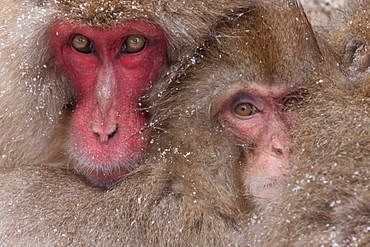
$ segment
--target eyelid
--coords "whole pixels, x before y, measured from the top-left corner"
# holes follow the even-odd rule
[[[253,97],[246,93],[237,93],[236,95],[232,97],[232,101],[231,103],[232,105],[236,105],[245,102],[245,103],[249,103],[255,105],[256,105],[256,101]]]
[[[252,96],[247,93],[239,93],[232,97],[232,102],[231,100],[230,105],[233,109],[238,105],[242,103],[247,103],[252,105],[256,107],[259,113],[261,111],[262,107],[262,106],[258,99],[256,99]]]

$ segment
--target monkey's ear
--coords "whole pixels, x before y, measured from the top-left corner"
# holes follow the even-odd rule
[[[370,64],[370,45],[364,40],[351,40],[347,45],[345,49],[345,54],[344,58],[346,63],[349,67],[351,71],[356,72],[364,72],[369,68]]]

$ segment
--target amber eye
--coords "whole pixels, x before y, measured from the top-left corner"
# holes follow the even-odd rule
[[[127,37],[124,43],[122,53],[136,53],[142,51],[145,46],[145,41],[142,36],[136,35],[131,35]]]
[[[76,34],[72,39],[71,43],[74,49],[79,52],[82,53],[92,53],[93,51],[93,46],[90,40],[85,36],[80,34]]]
[[[288,111],[293,110],[299,107],[301,103],[302,99],[302,98],[295,96],[291,96],[287,98],[286,98],[283,103],[283,109],[284,111]]]
[[[253,105],[249,103],[239,103],[234,109],[234,111],[237,115],[242,116],[249,116],[254,114],[258,112],[258,109]]]

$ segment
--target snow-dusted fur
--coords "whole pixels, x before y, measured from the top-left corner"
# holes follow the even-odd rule
[[[312,91],[310,106],[298,130],[297,141],[301,149],[301,153],[294,164],[294,169],[288,185],[279,201],[271,204],[265,209],[253,215],[245,229],[246,233],[243,243],[249,246],[367,246],[370,240],[370,194],[369,186],[370,144],[369,140],[370,132],[370,99],[361,95],[354,96],[352,92],[348,93],[340,89],[326,85],[322,90]]]
[[[241,243],[248,246],[368,246],[370,239],[370,185],[369,180],[370,168],[370,83],[368,66],[369,22],[370,1],[366,0],[354,1],[341,13],[342,17],[324,24],[324,29],[319,31],[320,35],[328,38],[328,44],[333,56],[338,60],[338,64],[328,69],[322,73],[317,85],[310,89],[310,98],[302,110],[304,116],[294,133],[300,152],[294,164],[294,168],[287,187],[279,201],[272,203],[266,208],[252,215],[245,228],[246,235]],[[343,73],[340,77],[335,71],[339,67]]]

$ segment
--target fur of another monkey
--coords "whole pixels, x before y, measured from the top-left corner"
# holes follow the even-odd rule
[[[342,90],[324,83],[320,90],[312,90],[306,111],[306,115],[297,131],[297,144],[302,148],[294,165],[294,170],[287,186],[280,200],[271,204],[261,212],[255,214],[251,219],[245,229],[246,236],[242,243],[247,246],[367,246],[370,240],[370,234],[369,230],[370,220],[369,166],[370,162],[370,145],[369,141],[370,131],[369,119],[370,98],[359,95],[354,96],[352,91],[346,92]],[[327,77],[326,82],[331,82]]]
[[[330,67],[322,73],[317,84],[309,88],[310,94],[309,99],[302,109],[303,118],[294,131],[297,144],[301,149],[294,164],[294,169],[281,198],[276,202],[270,204],[263,210],[253,215],[246,228],[246,235],[242,242],[245,246],[367,246],[370,241],[370,197],[369,186],[370,144],[369,140],[370,134],[370,110],[368,60],[368,47],[369,35],[366,27],[369,23],[369,1],[352,1],[350,9],[344,11],[342,23],[335,20],[330,32],[325,34],[328,38],[330,49],[335,52],[326,55],[337,56],[343,75],[335,75],[336,67]]]
[[[370,60],[370,33],[367,27],[370,23],[370,0],[355,0],[353,1],[348,1],[348,5],[340,11],[340,15],[324,25],[316,27],[319,35],[324,37],[328,42],[332,52],[336,55],[338,62],[341,68],[346,74],[348,81],[344,81],[345,88],[350,88],[354,94],[362,94],[366,96],[370,96],[369,72]]]
[[[246,3],[245,8],[234,12],[221,21],[213,36],[199,52],[199,62],[186,69],[182,75],[170,81],[169,89],[161,90],[154,87],[149,99],[152,106],[151,111],[155,130],[149,155],[144,166],[112,190],[105,192],[86,186],[78,179],[62,170],[45,166],[24,166],[1,174],[0,199],[2,205],[0,215],[0,241],[5,245],[85,245],[114,246],[231,246],[241,233],[240,224],[244,213],[250,211],[253,206],[246,197],[240,179],[244,157],[243,146],[219,123],[220,100],[228,95],[225,90],[232,90],[235,85],[247,88],[254,82],[261,82],[266,86],[283,85],[289,88],[316,82],[316,73],[322,62],[322,56],[311,29],[295,1],[274,2],[271,9],[271,2],[254,1]],[[292,10],[296,10],[282,25],[275,21]],[[273,32],[275,28],[286,32]]]
[[[307,15],[308,15],[308,18],[314,27],[317,26],[322,26],[323,24],[331,22],[331,20],[338,18],[339,18],[340,14],[340,11],[343,10],[348,1],[346,0],[303,0],[299,1],[301,2]]]
[[[107,30],[121,26],[131,20],[144,20],[158,25],[164,30],[168,44],[167,57],[168,73],[192,57],[197,47],[201,44],[213,23],[229,9],[238,5],[239,1],[190,1],[152,1],[148,0],[132,1],[105,0],[99,1],[76,0],[48,1],[21,1],[4,1],[0,9],[0,27],[1,31],[0,38],[1,45],[0,58],[0,123],[1,127],[0,142],[0,167],[9,167],[39,163],[58,162],[68,168],[74,168],[80,164],[86,163],[73,152],[75,146],[69,144],[69,134],[72,128],[71,119],[75,111],[71,105],[76,105],[76,94],[71,81],[61,69],[52,51],[50,34],[54,24],[58,22],[79,24],[85,28],[99,28],[99,30]],[[128,170],[136,169],[136,161],[127,165]],[[154,87],[165,88],[167,84],[154,84]],[[89,174],[93,174],[95,168],[87,168]],[[144,158],[146,153],[144,149]]]
[[[369,16],[368,12],[370,1],[351,1],[351,8],[344,11],[342,22],[334,21],[328,33],[322,30],[317,31],[321,34],[327,35],[329,47],[333,53],[327,53],[326,56],[334,56],[339,62],[339,68],[343,71],[342,75],[336,74],[337,66],[327,68],[320,76],[317,84],[309,88],[310,94],[309,99],[302,109],[303,117],[296,126],[293,134],[296,138],[297,146],[301,149],[294,164],[294,169],[281,198],[276,202],[269,204],[266,208],[252,216],[245,228],[245,238],[240,242],[246,246],[367,246],[370,241],[370,194],[369,190],[370,158],[370,111],[368,60],[369,55],[368,48],[369,34],[367,28]]]

